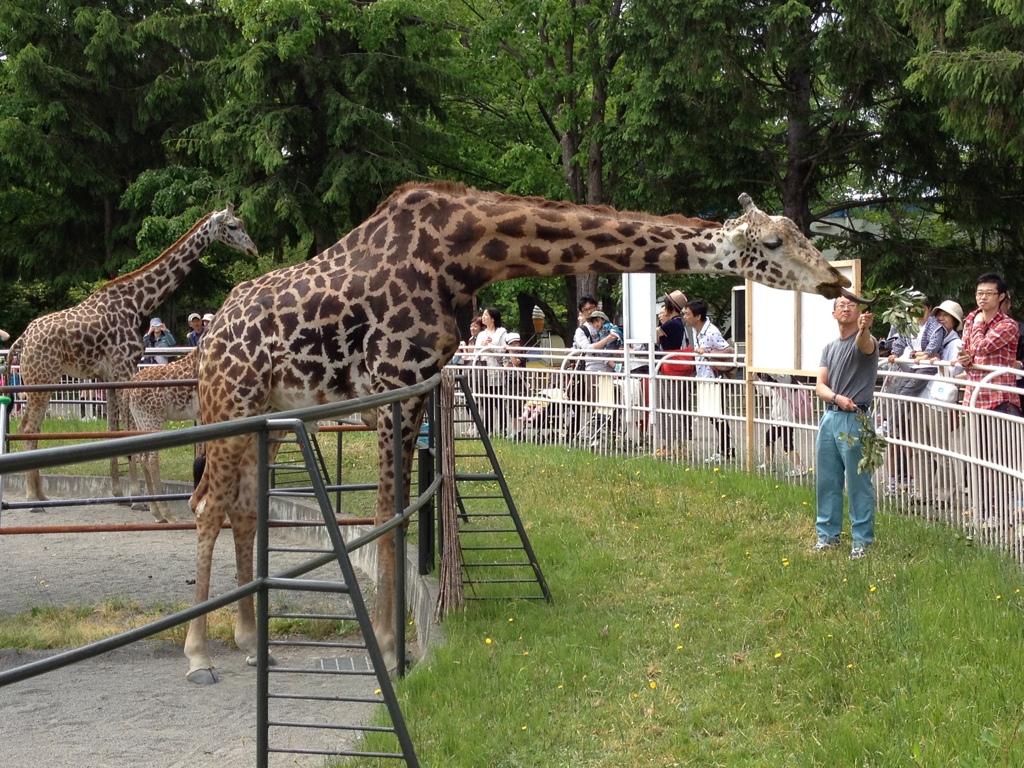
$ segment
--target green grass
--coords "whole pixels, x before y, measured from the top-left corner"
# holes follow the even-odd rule
[[[599,458],[576,452],[499,444],[503,465],[555,599],[554,605],[519,602],[474,603],[444,623],[447,642],[398,685],[402,706],[421,763],[441,766],[541,766],[1024,765],[1024,744],[1019,734],[1024,696],[1022,617],[1024,574],[1004,556],[972,547],[951,530],[913,519],[879,515],[877,544],[865,560],[850,562],[845,550],[814,556],[812,490],[732,473],[689,471],[643,459]],[[369,748],[395,748],[386,737],[374,737]]]
[[[895,766],[1015,766],[1024,764],[1022,737],[1024,573],[1000,553],[977,548],[950,529],[918,519],[879,514],[878,541],[865,560],[850,562],[845,549],[818,556],[807,551],[813,540],[813,490],[740,474],[680,468],[646,459],[603,458],[557,448],[541,449],[497,442],[502,465],[556,601],[552,604],[503,601],[475,603],[444,621],[447,642],[397,684],[403,712],[421,763],[433,766]],[[78,621],[112,626],[134,621],[130,605],[13,617],[0,627],[0,646],[14,646],[19,624],[29,619],[69,635]],[[373,436],[346,436],[343,458],[347,482],[375,475]],[[394,739],[374,735],[365,747],[394,750]],[[320,441],[333,469],[333,437]],[[394,765],[394,761],[363,760],[345,765]],[[188,478],[190,459],[176,473]]]
[[[166,480],[191,480],[195,450],[191,445],[160,451],[161,475]],[[46,418],[40,428],[41,433],[67,433],[102,432],[107,430],[106,420],[67,418]],[[109,475],[109,459],[85,462],[43,470],[44,474],[94,475],[105,476]],[[39,448],[50,448],[62,446],[82,444],[83,440],[76,439],[39,440]],[[13,435],[17,433],[20,419],[12,417],[9,434]],[[189,422],[168,422],[167,429],[190,426]],[[21,450],[22,441],[13,440],[10,444],[13,451]],[[127,477],[128,472],[127,465],[123,464],[121,470],[122,477]],[[139,472],[140,483],[145,484],[140,467]]]

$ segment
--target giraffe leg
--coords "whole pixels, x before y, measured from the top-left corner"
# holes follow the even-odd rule
[[[238,498],[230,513],[235,552],[237,585],[241,586],[253,581],[253,552],[257,521],[256,503],[257,499],[255,455],[252,455],[249,463],[239,469],[240,479]],[[255,667],[257,650],[257,638],[253,597],[250,595],[241,599],[238,604],[234,637],[236,644],[246,655],[246,663]]]
[[[160,473],[158,452],[148,452],[140,455],[140,461],[146,481],[147,488],[149,495],[162,495],[164,490]],[[163,500],[149,502],[150,510],[154,518],[159,522],[175,521],[175,517],[171,511],[168,503]]]
[[[121,416],[124,412],[123,394],[120,390],[107,389],[107,408],[108,432],[116,432],[121,430]],[[119,469],[119,457],[112,457],[109,464],[113,496],[118,497],[124,496]]]
[[[129,476],[129,493],[134,496],[142,495],[142,486],[138,476],[142,458],[139,454],[130,454],[128,458]],[[131,390],[125,390],[121,395],[120,407],[126,431],[133,431],[138,428],[132,410],[133,394]],[[132,511],[146,511],[150,508],[146,502],[136,501],[131,506]],[[142,467],[143,474],[145,478],[145,467]],[[146,481],[147,489],[149,485],[147,477]]]
[[[18,428],[19,434],[38,433],[47,409],[50,395],[46,392],[29,392],[24,412]],[[31,470],[26,473],[26,501],[43,501],[48,500],[42,489],[41,476],[39,470]],[[38,440],[25,440],[22,450],[30,451],[38,448]],[[32,508],[32,512],[44,512],[43,508]]]
[[[202,479],[192,495],[190,503],[196,518],[197,528],[195,603],[201,603],[209,598],[213,550],[228,509],[236,503],[239,488],[238,467],[245,450],[245,444],[238,446],[239,440],[212,441],[208,446],[207,465]],[[190,621],[184,652],[190,662],[186,680],[202,685],[217,683],[218,677],[208,650],[207,621],[204,615]]]
[[[397,669],[398,654],[405,651],[396,647],[396,616],[395,573],[396,567],[405,567],[405,562],[398,565],[393,531],[378,539],[377,584],[373,618],[374,633],[388,670]],[[389,407],[382,407],[377,420],[378,431],[379,487],[375,519],[375,524],[380,525],[394,517],[396,484],[392,435],[394,428]],[[398,479],[403,492],[403,498],[407,505],[415,441],[425,408],[425,399],[405,401],[402,407],[402,423],[403,477]]]

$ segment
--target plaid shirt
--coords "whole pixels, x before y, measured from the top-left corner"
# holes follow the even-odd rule
[[[980,311],[976,310],[968,315],[963,324],[962,336],[965,348],[974,355],[973,363],[977,365],[1012,368],[1016,357],[1016,350],[1019,333],[1017,322],[999,310],[988,324],[973,322]],[[1005,401],[1020,407],[1020,398],[1016,393],[996,391],[985,388],[979,392],[975,405],[980,409],[993,409]],[[991,383],[1014,387],[1017,378],[1011,374],[1001,374],[992,378]],[[973,366],[966,371],[969,382],[980,382],[989,372],[979,370]],[[974,387],[969,384],[965,391],[963,403],[969,405]]]

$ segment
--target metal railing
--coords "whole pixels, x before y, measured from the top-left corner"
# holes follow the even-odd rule
[[[269,496],[266,442],[271,431],[289,428],[304,436],[306,423],[340,418],[387,405],[398,411],[400,400],[426,395],[438,385],[440,374],[420,384],[386,393],[343,402],[151,434],[105,440],[100,442],[0,455],[0,504],[2,500],[2,477],[12,473],[163,449],[254,433],[259,436],[260,522],[256,548],[257,578],[226,593],[118,635],[21,666],[0,673],[0,687],[37,676],[151,637],[250,595],[261,594],[260,604],[267,605],[266,592],[333,560],[338,561],[350,587],[358,592],[358,587],[350,577],[351,568],[347,553],[366,545],[390,531],[395,531],[396,561],[396,619],[398,658],[404,660],[405,588],[404,523],[439,490],[440,477],[421,493],[419,498],[406,506],[400,486],[395,489],[396,507],[394,518],[349,542],[342,542],[326,488],[320,481],[309,447],[303,448],[317,500],[335,549],[283,574],[269,575],[266,569]],[[418,765],[368,618],[361,614],[360,621],[384,702],[390,711],[404,755],[383,755],[405,758],[408,765]],[[263,704],[258,709],[258,766],[267,765],[267,730],[269,726]],[[395,477],[402,477],[400,435],[396,435],[396,458]],[[0,397],[0,424],[6,425],[10,399]],[[261,632],[259,657],[267,660],[266,635]],[[395,423],[402,422],[396,414]]]

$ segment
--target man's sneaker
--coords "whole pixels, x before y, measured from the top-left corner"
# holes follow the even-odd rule
[[[801,477],[807,475],[809,471],[804,467],[798,466],[786,472],[786,477]]]
[[[860,559],[866,556],[866,550],[864,546],[859,544],[854,544],[851,549],[849,556],[851,560]]]
[[[829,551],[835,548],[838,542],[834,541],[820,540],[810,548],[811,553],[821,553]]]
[[[762,463],[757,466],[757,471],[762,472],[767,471],[768,467],[767,463]]]
[[[716,452],[705,458],[704,463],[709,464],[721,463],[724,458],[721,454]]]

